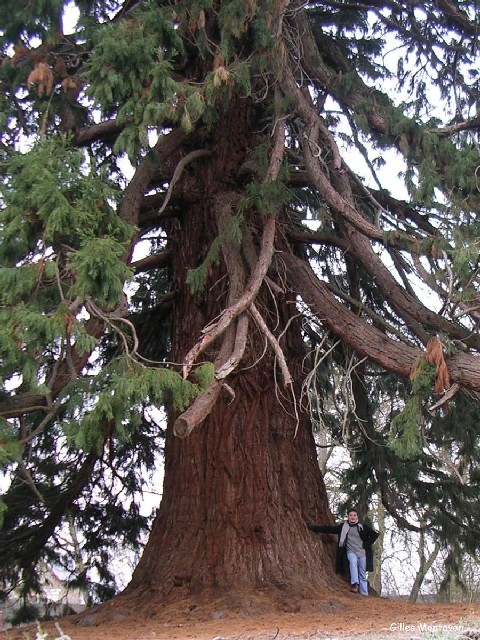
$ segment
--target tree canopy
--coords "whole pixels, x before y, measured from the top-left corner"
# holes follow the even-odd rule
[[[154,471],[167,436],[166,469],[189,464],[177,442],[202,437],[204,449],[225,457],[233,442],[209,426],[220,406],[229,432],[228,405],[256,407],[254,399],[275,388],[276,403],[261,418],[276,439],[278,411],[290,415],[292,442],[303,419],[326,428],[330,438],[352,448],[352,468],[344,480],[352,498],[366,510],[374,493],[402,528],[433,531],[445,544],[459,544],[473,552],[478,545],[480,351],[480,240],[478,7],[474,1],[394,2],[230,0],[44,1],[3,0],[0,9],[0,169],[0,462],[11,479],[0,500],[0,554],[5,585],[23,581],[26,592],[35,585],[35,568],[41,559],[65,565],[82,585],[95,567],[100,599],[114,593],[114,580],[108,569],[108,551],[120,541],[136,550],[149,522],[139,511],[143,476]],[[330,516],[313,500],[298,510]],[[163,500],[179,495],[167,479]],[[73,529],[79,534],[79,546],[65,540]],[[67,31],[67,16],[79,15]]]

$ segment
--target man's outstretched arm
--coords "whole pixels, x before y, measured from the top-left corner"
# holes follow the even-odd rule
[[[317,533],[328,533],[339,534],[341,529],[341,525],[335,525],[331,526],[325,525],[319,525],[312,522],[307,522],[307,527],[311,530]]]

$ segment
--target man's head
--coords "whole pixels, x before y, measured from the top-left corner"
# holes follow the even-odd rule
[[[350,508],[347,515],[348,523],[351,524],[356,524],[358,521],[358,513],[356,509],[354,508]]]

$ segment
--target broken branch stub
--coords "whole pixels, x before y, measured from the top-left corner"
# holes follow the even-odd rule
[[[209,415],[218,397],[222,387],[222,382],[214,380],[204,392],[195,399],[191,406],[176,419],[173,426],[173,432],[175,436],[183,439],[187,437],[193,430],[200,423]]]

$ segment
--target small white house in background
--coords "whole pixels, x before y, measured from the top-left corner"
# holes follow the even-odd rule
[[[28,604],[37,609],[39,618],[49,617],[50,618],[55,618],[74,613],[78,613],[86,608],[85,600],[82,591],[78,588],[73,588],[68,585],[68,581],[59,577],[60,570],[55,570],[51,567],[46,565],[42,569],[40,578],[41,586],[41,590],[39,594],[34,595],[28,600]],[[0,632],[5,630],[11,627],[10,621],[22,604],[14,590],[9,596],[5,602],[0,603]]]

